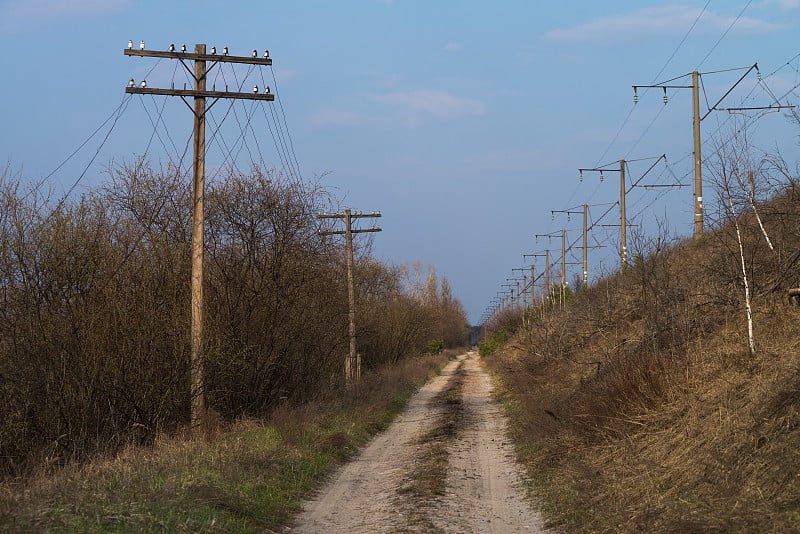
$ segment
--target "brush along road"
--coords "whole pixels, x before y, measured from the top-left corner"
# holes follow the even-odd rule
[[[477,352],[470,352],[449,363],[441,375],[428,382],[410,401],[407,410],[383,433],[375,438],[356,459],[343,467],[313,501],[307,502],[294,527],[287,531],[308,533],[438,532],[490,533],[544,532],[543,521],[526,499],[520,486],[520,469],[514,461],[512,448],[505,436],[505,419],[500,406],[491,397],[492,384],[479,364]]]

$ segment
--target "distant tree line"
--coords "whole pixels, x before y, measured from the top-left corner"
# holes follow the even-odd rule
[[[173,168],[154,169],[144,161],[114,167],[107,183],[78,198],[56,202],[36,188],[27,188],[7,170],[0,174],[0,472],[4,477],[23,474],[45,461],[56,462],[85,458],[97,452],[111,453],[130,443],[150,444],[158,432],[173,432],[188,422],[190,396],[188,384],[189,369],[191,180]],[[231,172],[206,184],[205,357],[207,401],[224,418],[266,415],[279,402],[301,403],[343,387],[342,370],[348,348],[345,258],[341,239],[319,236],[317,213],[329,210],[336,200],[318,183],[300,183],[257,168],[247,174]],[[469,328],[463,308],[432,270],[418,293],[421,268],[386,265],[371,257],[367,246],[361,248],[356,263],[359,350],[366,368],[380,366],[422,353],[428,347],[466,345]]]

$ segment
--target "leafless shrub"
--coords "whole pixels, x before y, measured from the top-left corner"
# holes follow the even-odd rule
[[[153,169],[144,161],[112,168],[106,185],[77,199],[52,202],[36,188],[26,192],[6,169],[0,176],[0,475],[22,474],[46,460],[52,466],[98,453],[112,453],[129,443],[150,444],[159,432],[172,432],[188,422],[190,233],[191,189],[188,178],[173,168]],[[263,416],[282,402],[301,403],[330,393],[340,385],[348,338],[342,244],[319,236],[316,215],[334,202],[318,183],[298,183],[257,168],[246,174],[231,171],[223,177],[206,181],[206,391],[210,407],[227,421],[242,416]],[[378,364],[418,353],[420,345],[448,333],[451,323],[467,324],[459,303],[443,290],[436,294],[437,301],[421,304],[400,290],[399,270],[370,260],[364,248],[358,264],[359,300],[363,305],[365,361]],[[211,432],[221,424],[216,415],[206,425]]]

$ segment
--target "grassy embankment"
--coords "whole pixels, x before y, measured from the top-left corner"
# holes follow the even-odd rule
[[[738,249],[729,225],[708,233],[702,240],[672,244],[652,243],[640,257],[632,257],[631,267],[577,294],[565,310],[532,313],[530,327],[520,329],[504,347],[483,358],[500,383],[519,457],[527,467],[531,486],[551,524],[571,532],[798,532],[800,525],[800,311],[786,303],[786,288],[798,286],[797,264],[800,257],[797,201],[791,194],[765,208],[765,223],[777,248],[771,252],[752,218],[740,222],[747,230],[744,245],[754,309],[755,354],[749,352]]]
[[[162,531],[205,532],[261,532],[274,530],[287,523],[302,501],[335,466],[348,458],[373,435],[384,428],[402,409],[413,391],[439,370],[449,355],[443,354],[406,360],[397,366],[366,374],[360,386],[342,398],[325,400],[298,407],[286,407],[276,410],[267,422],[241,421],[222,431],[210,443],[163,436],[152,449],[133,448],[114,458],[99,460],[80,466],[69,466],[16,483],[8,483],[0,487],[0,531],[109,532]]]

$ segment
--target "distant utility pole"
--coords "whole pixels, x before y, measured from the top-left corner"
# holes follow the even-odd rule
[[[530,277],[531,283],[530,301],[532,307],[535,306],[535,267],[533,262],[530,267],[531,273]]]
[[[625,269],[627,265],[627,233],[626,210],[626,183],[625,170],[626,160],[619,160],[620,188],[620,197],[619,201],[620,211],[620,253],[621,269]],[[583,180],[583,172],[599,172],[601,181],[603,181],[603,172],[614,172],[618,169],[601,168],[583,168],[579,169],[580,179]],[[586,241],[584,238],[584,246],[586,246]]]
[[[583,284],[583,289],[587,289],[588,285],[588,232],[587,227],[588,209],[588,205],[584,203],[583,208],[583,253],[582,264],[583,276],[582,280]]]
[[[546,297],[548,300],[551,296],[551,290],[550,286],[551,282],[549,254],[549,248],[545,252],[546,263],[545,274],[545,282],[547,289]],[[558,233],[554,232],[549,234],[533,234],[537,241],[539,237],[547,237],[549,241],[552,237],[557,237]],[[564,261],[563,260],[563,249],[562,252],[562,289],[565,282],[563,274]],[[565,248],[565,231],[562,230],[562,249]]]
[[[551,281],[550,268],[549,253],[549,249],[546,249],[545,254],[545,277],[546,291],[545,298],[548,299],[550,298],[550,287]]]
[[[353,239],[351,235],[361,233],[379,232],[383,229],[376,227],[352,230],[352,219],[365,218],[378,218],[382,216],[379,212],[367,213],[352,213],[350,209],[346,209],[343,213],[329,214],[319,214],[318,219],[344,219],[346,227],[345,231],[320,231],[318,235],[346,235],[346,253],[349,314],[349,354],[345,361],[345,380],[348,387],[359,382],[361,374],[361,360],[356,348],[355,309],[355,296],[353,276]]]
[[[514,298],[513,293],[514,292],[512,284],[501,284],[500,288],[501,287],[505,287],[509,289],[506,291],[510,294],[504,294],[505,303],[504,307],[504,311],[510,311],[513,306],[514,302]]]
[[[171,89],[148,88],[145,79],[137,86],[135,80],[131,79],[124,92],[131,94],[144,94],[168,96],[179,96],[194,113],[194,157],[193,186],[191,302],[191,398],[190,421],[193,429],[199,429],[206,410],[204,380],[203,327],[204,318],[203,301],[204,188],[205,168],[205,114],[220,99],[241,99],[273,101],[274,97],[267,86],[261,94],[257,85],[252,93],[207,90],[207,73],[220,63],[235,63],[267,66],[273,64],[266,50],[262,59],[254,49],[251,57],[228,56],[226,46],[222,54],[206,54],[206,44],[196,44],[194,53],[186,53],[186,46],[182,44],[181,51],[176,51],[174,45],[170,45],[169,51],[147,51],[143,40],[138,49],[133,49],[133,42],[129,41],[128,48],[124,50],[124,55],[131,56],[178,59],[192,75],[195,81],[194,89]],[[210,98],[214,101],[207,107],[205,98]],[[193,98],[193,107],[186,101],[188,97]],[[195,61],[192,69],[185,61]],[[207,68],[207,62],[211,62],[211,66]]]
[[[667,89],[692,89],[693,113],[694,176],[694,192],[695,210],[694,231],[693,238],[697,239],[702,236],[703,232],[702,164],[701,151],[700,122],[716,109],[723,109],[717,107],[752,70],[758,71],[757,63],[749,67],[736,83],[712,106],[708,110],[702,117],[700,116],[699,81],[700,77],[705,74],[712,74],[711,72],[701,73],[696,71],[653,85],[633,85],[635,105],[638,101],[638,88],[663,88],[663,101],[666,106],[668,102]],[[672,81],[687,77],[691,74],[692,85],[667,85]],[[746,108],[749,109],[771,109],[772,106],[760,108]],[[745,66],[740,69],[728,69],[731,70],[744,70]]]
[[[533,257],[534,259],[530,267],[531,291],[531,305],[534,306],[535,304],[535,294],[534,290],[536,278],[535,275],[535,258],[542,257],[546,257],[546,262],[549,262],[549,251],[544,254],[540,253],[528,254],[523,254],[523,260],[529,257]],[[549,272],[546,278],[547,278],[545,283],[549,283]]]
[[[562,252],[561,261],[562,265],[561,272],[561,283],[562,293],[567,284],[566,275],[566,229],[561,229]]]
[[[512,272],[523,272],[523,282],[521,290],[518,287],[518,292],[522,291],[521,293],[523,300],[523,310],[527,308],[527,268],[512,268]]]
[[[512,283],[512,281],[516,282],[516,293],[512,287],[512,297],[515,293],[516,295],[516,299],[513,303],[515,308],[517,312],[522,311],[521,302],[521,296],[526,298],[526,291],[523,285],[522,291],[520,288],[520,281],[523,279],[517,278],[508,278],[507,281]],[[512,272],[518,270],[520,269],[512,269]]]
[[[587,268],[588,262],[587,231],[587,225],[588,205],[584,204],[582,207],[582,211],[577,211],[573,208],[566,210],[551,210],[551,215],[553,216],[557,213],[567,214],[568,220],[570,220],[570,216],[574,214],[583,214],[583,231],[582,264],[583,268],[582,287],[585,288],[588,286],[588,272]],[[564,265],[564,258],[562,258],[562,268]],[[561,286],[565,285],[563,282]]]

